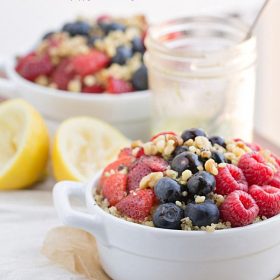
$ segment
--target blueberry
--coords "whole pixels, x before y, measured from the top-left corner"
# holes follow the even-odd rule
[[[132,46],[133,52],[139,52],[143,54],[145,51],[145,47],[143,41],[140,37],[134,37],[132,40]]]
[[[215,177],[209,173],[204,171],[199,171],[199,172],[195,174],[188,180],[187,185],[187,192],[193,195],[204,195],[204,196],[208,194],[214,190],[216,183]]]
[[[138,70],[136,70],[132,77],[132,84],[135,90],[147,90],[148,88],[148,80],[147,69],[145,65],[143,63]]]
[[[126,27],[123,24],[111,22],[106,22],[102,21],[98,23],[100,27],[103,31],[106,34],[104,35],[108,35],[111,31],[123,31],[121,32],[125,31]]]
[[[212,151],[211,154],[212,154],[211,157],[215,162],[219,164],[220,163],[227,163],[227,161],[223,153],[216,151]]]
[[[74,36],[79,35],[88,36],[89,33],[91,28],[89,24],[85,22],[81,21],[76,21],[78,22],[71,23],[67,23],[63,26],[62,31],[67,32],[71,35],[69,36]]]
[[[87,42],[89,46],[93,46],[97,40],[103,39],[101,38],[103,37],[99,36],[93,35],[95,36],[90,36],[87,41]]]
[[[193,203],[193,202],[188,204],[185,209],[185,217],[189,217],[192,222],[193,226],[200,226],[198,227],[210,225],[213,223],[218,223],[219,221],[219,217],[220,215],[218,207],[212,201],[208,200],[207,200],[203,203],[197,204]]]
[[[47,32],[47,33],[43,35],[42,40],[47,39],[53,35],[54,34],[56,33],[52,31],[49,32]]]
[[[125,64],[128,59],[132,57],[132,49],[130,47],[124,46],[119,46],[116,51],[116,55],[112,58],[112,63],[115,63],[121,65]]]
[[[180,184],[176,181],[170,178],[166,177],[164,177],[158,181],[154,188],[154,191],[157,198],[161,203],[174,202],[174,203],[181,198],[181,188]]]
[[[186,146],[177,146],[174,151],[173,154],[175,156],[176,156],[184,152],[189,151],[189,148]]]
[[[181,137],[182,137],[184,141],[186,141],[190,139],[195,139],[195,137],[200,136],[205,136],[206,138],[206,133],[201,129],[196,128],[193,128],[186,130],[182,133]]]
[[[187,169],[191,170],[193,174],[194,173],[199,172],[197,167],[202,165],[202,164],[199,160],[198,156],[195,154],[191,152],[183,152],[175,157],[172,161],[171,164],[171,169],[176,171],[180,174]]]
[[[158,206],[153,215],[153,222],[155,226],[155,227],[169,229],[180,229],[181,221],[182,217],[183,218],[184,214],[183,210],[175,204],[171,203],[165,203],[167,204],[162,204]]]
[[[209,141],[213,144],[211,145],[217,144],[225,148],[226,148],[226,144],[224,138],[219,136],[213,136],[209,138]]]

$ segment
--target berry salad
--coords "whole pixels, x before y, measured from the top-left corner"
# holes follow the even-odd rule
[[[16,67],[16,71],[24,78],[37,84],[49,87],[72,92],[80,92],[90,94],[100,94],[104,92],[108,93],[115,94],[146,90],[148,87],[147,74],[147,70],[143,62],[143,55],[145,51],[144,43],[143,43],[147,28],[147,23],[144,16],[139,15],[127,18],[118,18],[107,16],[102,16],[94,20],[78,20],[74,22],[66,23],[60,30],[45,34],[36,48],[31,52],[19,58]]]
[[[250,144],[238,139],[226,141],[220,136],[208,137],[202,129],[187,129],[180,135],[170,131],[157,134],[146,143],[139,141],[132,142],[131,146],[120,151],[118,159],[107,166],[102,173],[99,185],[94,195],[98,205],[111,214],[129,221],[159,228],[178,230],[203,230],[210,231],[235,227],[240,227],[255,223],[274,216],[280,213],[280,160],[269,151],[255,144]]]

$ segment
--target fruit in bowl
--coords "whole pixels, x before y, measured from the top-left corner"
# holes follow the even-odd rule
[[[158,134],[145,143],[138,141],[132,143],[130,147],[121,150],[117,160],[110,164],[86,185],[67,181],[58,183],[54,189],[54,204],[60,218],[65,224],[83,229],[95,236],[102,267],[111,278],[117,280],[131,280],[152,279],[203,280],[207,279],[226,280],[272,280],[279,274],[280,236],[279,194],[279,159],[269,152],[254,144],[250,144],[240,140],[225,141],[220,136],[208,137],[201,129],[188,129],[180,135],[170,131]],[[71,195],[84,199],[87,211],[80,212],[72,208],[70,202]]]
[[[147,23],[145,17],[141,15],[123,18],[107,16],[98,17],[94,20],[78,20],[74,22],[66,23],[59,31],[49,32],[43,36],[37,47],[29,53],[19,58],[15,68],[18,74],[30,81],[44,86],[72,92],[81,92],[87,94],[99,94],[104,92],[114,94],[124,93],[136,91],[148,90],[147,74],[147,70],[143,62],[143,56],[145,49],[143,42],[147,27]]]
[[[149,142],[145,143],[138,141],[132,143],[130,147],[121,150],[118,159],[106,167],[103,172],[95,196],[97,203],[108,212],[126,220],[160,228],[178,230],[203,230],[210,231],[244,226],[264,220],[280,213],[280,173],[279,160],[267,150],[240,140],[225,141],[221,136],[208,137],[202,129],[188,129],[180,135],[173,132],[164,132],[154,136]]]

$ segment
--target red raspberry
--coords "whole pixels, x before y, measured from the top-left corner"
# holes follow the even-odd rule
[[[257,184],[258,185],[262,185],[266,183],[272,178],[274,173],[271,167],[268,166],[265,162],[264,158],[259,153],[253,152],[255,153],[248,153],[243,155],[240,159],[238,163],[238,167],[241,168],[249,185]]]
[[[17,72],[23,77],[28,80],[33,81],[38,77],[41,75],[49,75],[53,69],[53,66],[50,57],[47,55],[43,55],[39,56],[33,53],[31,53],[20,60],[17,67],[16,68]]]
[[[150,140],[151,141],[155,140],[157,138],[162,135],[172,135],[176,136],[176,133],[172,131],[164,131],[166,132],[161,132],[153,136]]]
[[[125,93],[132,92],[133,90],[133,88],[130,83],[127,82],[123,80],[112,78],[114,77],[110,77],[108,80],[107,88],[107,92],[114,94]]]
[[[131,156],[132,156],[132,149],[127,147],[122,149],[121,149],[118,155],[119,160],[120,159],[124,157]]]
[[[249,188],[249,192],[256,202],[259,208],[259,214],[260,216],[271,217],[276,215],[280,213],[280,189],[270,186],[260,186],[254,185]]]
[[[99,184],[101,188],[102,188],[105,182],[110,176],[112,174],[118,173],[122,171],[125,168],[129,168],[135,159],[132,157],[122,157],[122,158],[115,161],[106,166],[102,173],[101,178]]]
[[[261,148],[258,144],[254,143],[245,143],[248,147],[252,149],[253,151],[258,152],[262,149]]]
[[[105,181],[103,185],[102,192],[103,196],[107,199],[111,207],[112,206],[113,206],[123,199],[127,194],[126,192],[127,182],[127,175],[118,173],[117,174],[113,174]]]
[[[107,66],[109,62],[109,60],[108,56],[101,52],[96,50],[92,50],[90,53],[81,55],[74,57],[72,62],[76,73],[82,76],[85,76],[89,74],[93,74]]]
[[[89,86],[85,86],[82,88],[82,92],[85,93],[89,93],[87,94],[94,93],[103,93],[105,89],[104,88],[102,85],[94,84],[96,85]]]
[[[152,171],[147,165],[143,163],[138,161],[138,162],[134,164],[128,174],[128,182],[127,187],[128,191],[131,191],[136,189],[140,187],[139,186],[141,179],[152,172]]]
[[[147,217],[148,217],[150,213],[155,200],[155,196],[153,190],[149,189],[144,189],[136,191],[130,193],[127,197],[123,198],[117,205],[116,203],[116,207],[121,214],[138,221],[142,221]]]
[[[280,158],[279,158],[276,156],[272,154],[271,155],[275,160],[278,166],[277,166],[280,171]]]
[[[161,172],[165,171],[168,167],[168,163],[162,158],[158,156],[149,156],[145,155],[140,158],[140,162],[142,162],[146,165],[154,172]]]
[[[244,226],[250,224],[255,220],[258,215],[259,211],[259,207],[251,196],[251,195],[245,192],[240,190],[236,190],[228,195],[223,203],[220,208],[220,212],[222,220],[230,222],[232,227]]]
[[[280,171],[278,171],[272,178],[270,181],[268,181],[267,185],[269,185],[280,189]]]
[[[74,78],[75,74],[75,72],[73,66],[71,62],[71,59],[64,59],[57,67],[52,74],[51,78],[53,83],[54,83],[57,85],[58,89],[65,90],[67,90],[68,83]]]
[[[241,169],[240,169],[234,165],[230,164],[228,164],[224,167],[219,167],[218,170],[218,175],[215,176],[216,180],[216,187],[215,192],[219,194],[226,195],[236,190],[241,190],[247,192],[248,190],[248,185],[246,181],[245,177]]]

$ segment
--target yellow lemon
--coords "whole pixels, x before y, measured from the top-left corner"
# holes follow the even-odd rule
[[[56,180],[66,180],[85,181],[91,178],[96,172],[104,167],[115,158],[121,148],[126,146],[129,144],[129,140],[117,130],[105,122],[89,117],[76,117],[64,121],[59,127],[55,137],[52,156],[53,160],[53,169]]]
[[[26,102],[20,99],[14,99],[0,103],[0,189],[5,190],[15,189],[28,187],[42,177],[48,160],[49,140],[47,129],[43,120],[39,113],[30,105]]]

